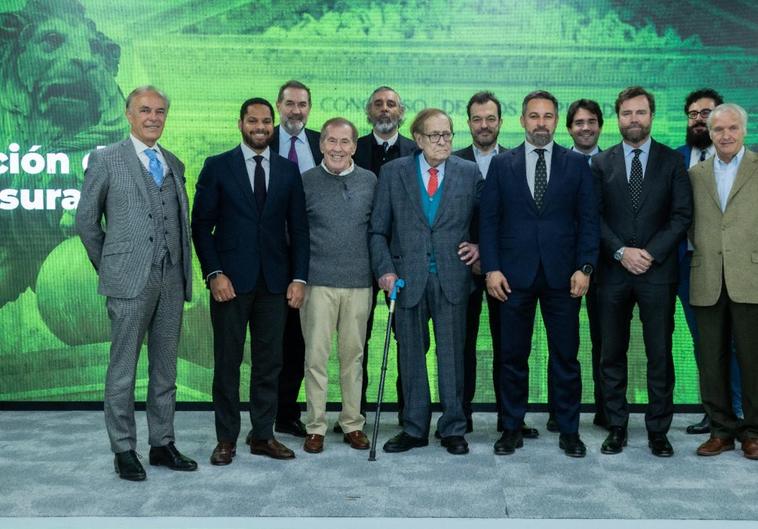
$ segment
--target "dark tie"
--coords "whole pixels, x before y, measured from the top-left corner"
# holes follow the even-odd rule
[[[535,149],[534,152],[537,152],[538,158],[535,169],[534,195],[534,199],[538,209],[542,209],[543,199],[547,186],[547,177],[546,162],[544,157],[545,149]]]
[[[706,160],[706,150],[701,150],[700,155],[699,161],[703,161]]]
[[[386,153],[389,148],[389,143],[386,141],[382,143],[383,151]]]
[[[299,165],[299,163],[296,149],[296,145],[297,137],[293,136],[290,139],[291,144],[290,147],[288,154],[288,159],[293,162]]]
[[[635,212],[637,212],[639,208],[643,181],[643,176],[642,165],[639,156],[643,151],[640,149],[633,149],[634,156],[631,165],[631,169],[629,181],[629,185],[632,207]]]
[[[267,191],[266,192],[265,176],[265,172],[262,165],[263,156],[257,155],[253,157],[256,164],[254,172],[254,193],[257,206],[259,213],[262,212],[265,204]]]

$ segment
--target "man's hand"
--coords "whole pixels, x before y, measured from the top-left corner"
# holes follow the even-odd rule
[[[213,299],[218,302],[225,302],[234,299],[236,295],[232,284],[228,277],[221,272],[210,280],[209,285]]]
[[[291,308],[298,309],[302,306],[305,293],[305,285],[302,283],[293,281],[288,285],[286,296],[288,304]]]
[[[590,276],[585,274],[579,270],[575,271],[570,280],[571,288],[570,293],[572,298],[579,298],[585,295],[589,288],[590,280]]]
[[[502,302],[505,302],[508,298],[508,294],[510,294],[511,290],[507,280],[503,274],[499,271],[492,271],[487,274],[486,283],[487,290],[490,295]]]
[[[458,254],[460,259],[465,262],[466,265],[473,265],[479,258],[479,248],[477,244],[463,241],[458,248]]]
[[[398,278],[397,274],[391,273],[387,273],[382,276],[378,279],[378,283],[381,289],[390,294],[394,286],[394,285]]]
[[[622,258],[620,262],[629,272],[635,275],[641,275],[648,271],[653,262],[653,258],[646,250],[632,247],[626,247]]]

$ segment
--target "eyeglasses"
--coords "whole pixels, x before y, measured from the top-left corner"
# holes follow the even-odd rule
[[[422,135],[427,137],[432,143],[438,143],[440,139],[444,139],[446,143],[447,142],[451,141],[454,135],[454,132],[445,132],[441,133],[437,133],[427,134],[422,133]]]
[[[713,110],[714,109],[707,108],[700,111],[692,110],[694,111],[685,112],[688,117],[688,118],[693,120],[698,118],[700,115],[703,119],[707,119]]]

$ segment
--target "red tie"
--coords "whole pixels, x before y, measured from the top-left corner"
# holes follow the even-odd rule
[[[434,196],[438,189],[438,170],[433,167],[428,170],[430,177],[428,183],[428,189],[427,187],[428,194],[430,198]]]

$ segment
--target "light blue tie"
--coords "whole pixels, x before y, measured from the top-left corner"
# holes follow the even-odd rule
[[[149,148],[144,151],[144,153],[149,159],[149,164],[148,168],[157,186],[161,188],[164,178],[164,173],[162,164],[158,158],[155,150],[150,148]]]

